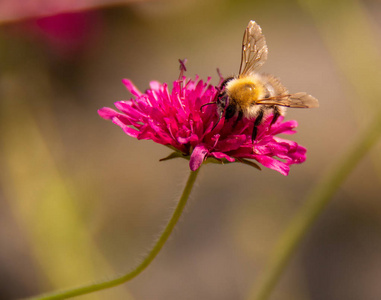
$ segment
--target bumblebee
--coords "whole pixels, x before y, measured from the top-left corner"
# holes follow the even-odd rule
[[[275,123],[280,116],[285,114],[286,107],[299,108],[313,108],[319,106],[318,100],[312,96],[302,92],[290,94],[277,78],[272,75],[258,73],[257,70],[264,64],[267,59],[268,51],[265,38],[259,25],[254,21],[250,21],[244,33],[242,45],[242,52],[240,68],[238,76],[230,77],[227,78],[219,85],[215,100],[218,108],[219,119],[216,126],[224,115],[226,121],[236,116],[236,122],[240,121],[242,118],[255,119],[252,134],[252,141],[254,141],[257,135],[257,128],[265,119],[269,114],[273,113],[273,118],[270,126]]]

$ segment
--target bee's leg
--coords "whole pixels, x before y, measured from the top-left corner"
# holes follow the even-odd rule
[[[271,122],[270,127],[277,121],[281,114],[279,109],[278,106],[274,106],[273,111],[273,118]]]
[[[236,107],[234,104],[229,104],[226,108],[225,114],[225,118],[226,120],[230,120],[236,113],[237,108]]]
[[[233,129],[237,124],[238,122],[242,120],[243,116],[243,111],[239,110],[238,115],[233,125]]]
[[[223,116],[224,112],[222,110],[219,114],[219,117],[217,122],[216,122],[211,130],[212,131],[215,129],[220,122]]]
[[[255,120],[252,133],[252,141],[253,143],[257,136],[257,130],[258,130],[257,128],[261,123],[263,119],[264,115],[264,111],[265,110],[261,109]]]

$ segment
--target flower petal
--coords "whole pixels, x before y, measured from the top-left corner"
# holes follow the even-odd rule
[[[142,94],[138,89],[131,81],[127,79],[123,79],[122,81],[123,83],[131,94],[133,94],[133,95],[138,97],[142,95]]]
[[[201,165],[203,162],[208,152],[207,148],[203,144],[199,144],[193,151],[191,155],[189,165],[191,170],[194,171],[198,169]]]
[[[277,171],[283,175],[287,176],[289,172],[289,166],[286,164],[278,160],[268,156],[264,156],[260,155],[262,156],[254,156],[254,158],[264,166],[274,170]]]
[[[278,123],[278,122],[271,127],[271,134],[275,135],[278,134],[293,134],[297,132],[294,130],[298,125],[297,121],[293,120],[288,121],[283,123]]]
[[[225,159],[229,161],[230,162],[234,162],[235,160],[234,158],[224,153],[220,152],[212,152],[211,155],[212,156],[218,159]]]
[[[119,114],[116,111],[110,108],[106,107],[99,109],[98,112],[99,116],[105,119],[111,120],[116,114]]]

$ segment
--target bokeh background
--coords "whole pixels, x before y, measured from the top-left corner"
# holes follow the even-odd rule
[[[380,59],[381,3],[375,0],[361,1],[279,1],[188,0],[182,1],[86,1],[79,3],[72,1],[28,1],[1,0],[0,5],[0,253],[0,299],[13,299],[96,281],[126,272],[139,262],[157,237],[174,209],[189,172],[186,160],[158,161],[170,153],[167,148],[149,141],[138,141],[125,135],[121,129],[97,116],[97,109],[131,97],[120,81],[128,77],[143,91],[151,80],[172,83],[178,76],[178,58],[187,58],[187,76],[212,76],[212,84],[218,83],[217,66],[225,76],[237,73],[239,66],[242,35],[249,20],[256,20],[262,27],[269,49],[269,59],[261,70],[277,75],[291,92],[306,91],[319,99],[321,108],[312,110],[289,110],[287,118],[299,121],[298,133],[291,138],[308,148],[308,159],[304,164],[292,167],[290,175],[285,177],[272,170],[259,171],[240,164],[203,166],[186,211],[171,238],[153,264],[134,280],[121,286],[79,298],[84,299],[246,299],[261,276],[272,249],[284,229],[303,204],[309,192],[335,164],[359,137],[379,108],[381,93]],[[270,299],[381,299],[381,171],[379,142],[377,147],[356,167],[301,245]]]

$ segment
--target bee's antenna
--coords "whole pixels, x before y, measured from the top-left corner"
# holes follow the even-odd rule
[[[202,105],[201,105],[200,109],[201,111],[203,107],[209,105],[215,104],[216,106],[217,102],[210,102]]]

